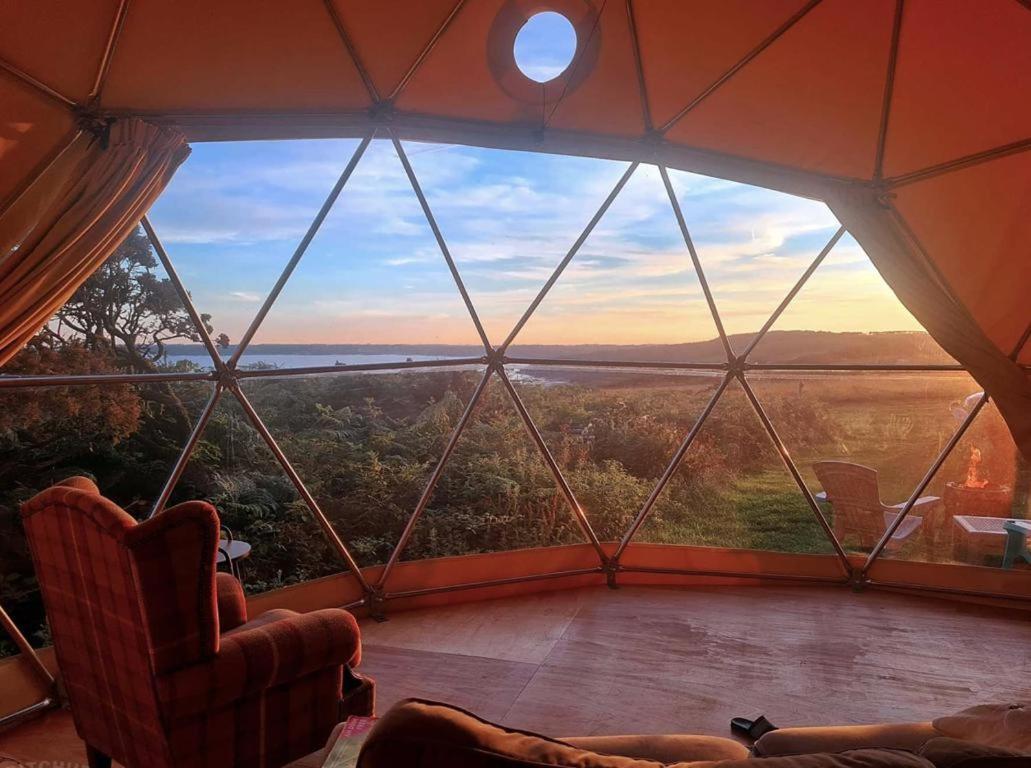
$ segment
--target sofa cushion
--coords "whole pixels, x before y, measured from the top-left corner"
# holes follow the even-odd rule
[[[934,768],[932,763],[912,753],[880,749],[858,750],[836,754],[817,754],[751,759],[709,760],[698,762],[663,762],[638,757],[599,753],[583,749],[574,744],[492,724],[460,709],[432,701],[409,699],[397,704],[380,719],[367,738],[358,761],[358,768],[540,768],[723,768]]]
[[[1015,751],[948,737],[938,737],[928,741],[919,753],[937,768],[1007,768],[1020,766],[1024,768],[1031,765],[1031,757]]]
[[[596,754],[544,736],[494,725],[458,708],[428,700],[408,699],[398,703],[381,717],[365,741],[358,763],[358,768],[508,768],[526,766],[551,766],[567,768],[663,768],[663,764],[655,761]]]
[[[912,752],[900,750],[882,749],[858,749],[834,753],[820,753],[763,757],[747,760],[726,761],[715,764],[691,764],[691,768],[717,766],[721,768],[934,768],[933,763]]]
[[[782,728],[765,734],[756,741],[754,748],[756,754],[763,756],[800,754],[875,748],[917,751],[930,739],[940,735],[929,722],[912,723]]]
[[[749,749],[740,743],[723,737],[697,735],[631,735],[627,736],[599,736],[562,738],[561,741],[576,747],[597,753],[630,757],[668,763],[744,759],[749,756]]]
[[[933,721],[934,728],[942,735],[1031,754],[1031,707],[1023,703],[989,704],[973,706],[954,715],[939,718]]]

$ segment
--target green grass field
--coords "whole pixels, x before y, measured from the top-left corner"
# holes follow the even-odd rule
[[[813,495],[822,490],[811,465],[820,460],[850,461],[877,469],[882,501],[890,505],[907,500],[961,422],[953,412],[963,399],[979,389],[967,374],[877,374],[752,376],[751,384]],[[833,551],[817,519],[743,395],[731,387],[716,409],[639,535],[641,541],[750,548],[801,553],[824,553]],[[668,378],[634,375],[632,386],[620,386],[617,375],[608,373],[596,388],[582,381],[563,396],[588,403],[615,402],[646,404],[662,403],[668,417],[686,424],[700,411],[714,385],[707,382],[670,386]],[[946,481],[963,479],[971,445],[981,448],[989,480],[1012,486],[1018,454],[998,414],[991,406],[982,413],[924,493],[940,495]],[[950,560],[954,554],[938,542],[930,548],[927,536],[915,535],[893,556],[916,559]],[[865,551],[856,541],[845,540],[848,550]],[[552,389],[547,396],[550,403],[563,398]],[[822,505],[829,522],[833,522],[833,508]]]

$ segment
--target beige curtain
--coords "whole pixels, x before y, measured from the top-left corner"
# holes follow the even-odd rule
[[[868,188],[853,187],[836,190],[828,200],[835,214],[864,248],[876,267],[900,300],[943,349],[967,368],[992,399],[1009,426],[1019,450],[1031,462],[1031,379],[1015,361],[1017,350],[1000,350],[983,332],[964,305],[954,298],[949,288],[900,224],[891,208],[879,199],[876,192]]]
[[[57,158],[9,208],[0,213],[0,366],[14,356],[112,253],[138,223],[190,151],[180,131],[158,127],[135,118],[114,121],[105,137],[83,130]]]

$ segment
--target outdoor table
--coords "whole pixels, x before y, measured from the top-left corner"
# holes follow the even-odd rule
[[[1002,568],[1012,568],[1019,557],[1027,558],[1027,537],[1031,530],[1031,520],[1023,520],[1008,518],[956,515],[952,518],[965,535],[968,544],[976,544],[981,552],[997,552],[1001,547],[1003,556]]]

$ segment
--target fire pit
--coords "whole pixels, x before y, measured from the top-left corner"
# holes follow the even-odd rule
[[[943,495],[943,501],[947,514],[951,516],[960,515],[984,517],[1007,517],[1010,513],[1012,502],[1012,491],[1009,486],[1002,485],[978,487],[970,487],[962,483],[948,482]]]
[[[991,484],[986,476],[982,474],[981,467],[982,457],[979,449],[972,446],[965,483],[947,482],[942,500],[948,516],[962,515],[984,517],[1005,517],[1009,515],[1012,503],[1012,489],[1005,485]]]
[[[1011,487],[1000,484],[991,484],[981,469],[982,456],[979,448],[971,447],[965,482],[947,482],[943,494],[943,504],[946,516],[956,523],[958,529],[951,529],[961,537],[953,543],[953,558],[962,562],[983,564],[986,557],[994,558],[1003,553],[999,535],[1006,535],[1001,526],[1011,513],[1013,493]]]

